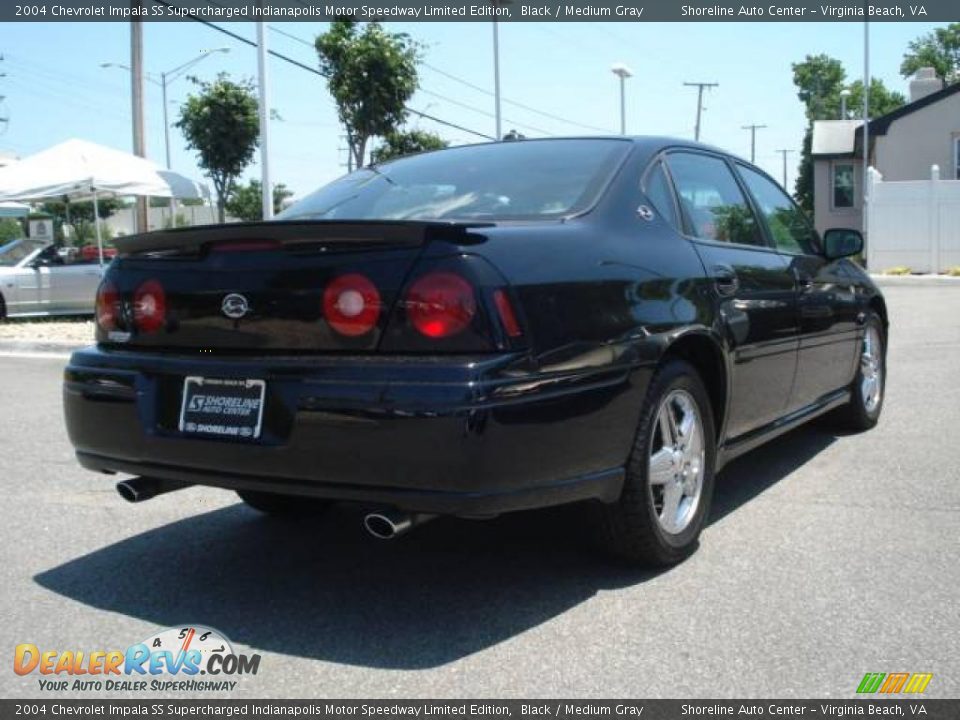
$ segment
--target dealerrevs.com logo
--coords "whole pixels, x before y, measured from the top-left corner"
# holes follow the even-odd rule
[[[15,649],[14,670],[20,676],[38,674],[39,689],[43,691],[117,691],[122,692],[233,691],[238,683],[237,676],[258,674],[261,658],[259,654],[248,655],[235,653],[229,640],[220,632],[204,626],[186,626],[161,629],[141,642],[135,643],[122,650],[58,650],[42,649],[31,643],[18,644]]]

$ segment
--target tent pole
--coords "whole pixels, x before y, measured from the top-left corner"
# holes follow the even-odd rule
[[[102,269],[103,263],[103,247],[101,230],[99,222],[99,214],[97,192],[95,187],[91,187],[93,193],[94,219],[98,250],[99,264]]]

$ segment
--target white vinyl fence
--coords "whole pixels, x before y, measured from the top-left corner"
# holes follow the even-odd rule
[[[938,166],[931,167],[931,179],[919,181],[884,181],[881,174],[873,168],[869,168],[867,194],[867,265],[872,272],[881,272],[892,267],[905,266],[916,272],[942,272],[952,267],[960,266],[960,180],[941,180]]]

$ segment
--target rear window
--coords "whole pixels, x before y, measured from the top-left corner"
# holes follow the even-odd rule
[[[591,206],[629,149],[629,142],[612,139],[518,141],[468,146],[411,156],[361,170],[341,178],[313,193],[277,216],[277,220],[329,219],[364,220],[516,220],[555,218],[577,213]]]

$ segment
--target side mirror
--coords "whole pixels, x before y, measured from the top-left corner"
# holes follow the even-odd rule
[[[823,239],[824,253],[827,259],[832,260],[856,255],[862,252],[864,243],[862,234],[854,229],[844,229],[836,228],[825,231]]]

